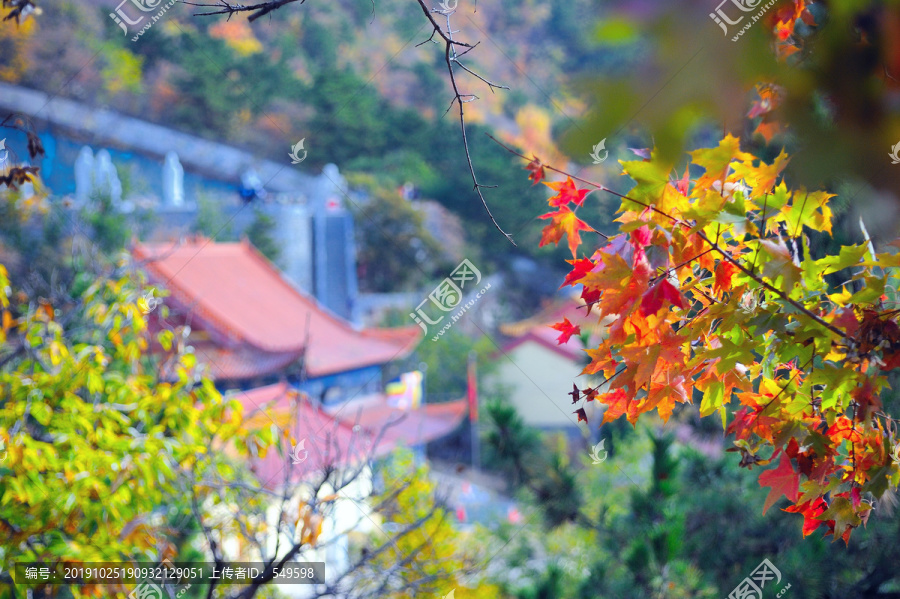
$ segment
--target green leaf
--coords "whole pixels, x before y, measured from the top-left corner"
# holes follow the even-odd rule
[[[842,246],[838,254],[825,257],[814,262],[823,276],[833,273],[858,264],[862,261],[868,249],[865,244],[858,245]]]

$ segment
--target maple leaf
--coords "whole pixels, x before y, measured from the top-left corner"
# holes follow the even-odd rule
[[[680,293],[676,287],[666,279],[663,279],[646,291],[642,297],[640,308],[641,315],[645,317],[658,311],[664,306],[664,302],[668,302],[683,309],[685,308],[684,302]]]
[[[685,172],[682,179],[678,180],[674,182],[674,187],[681,195],[685,196],[689,196],[690,186],[690,180],[689,167],[685,167]]]
[[[846,497],[836,496],[829,507],[817,517],[823,521],[833,521],[833,537],[835,540],[839,537],[843,538],[847,543],[850,531],[862,523],[862,519],[853,506],[850,499]],[[866,512],[870,509],[867,505],[863,507]]]
[[[548,200],[550,206],[555,207],[565,206],[571,202],[577,206],[581,206],[585,197],[592,190],[584,189],[578,190],[571,177],[567,177],[566,181],[562,182],[553,182],[551,183],[545,182],[543,183],[558,193]]]
[[[573,286],[588,273],[592,271],[596,265],[591,259],[586,258],[569,260],[566,261],[574,266],[571,272],[567,274],[563,283],[560,288],[567,285]]]
[[[652,237],[652,231],[645,225],[631,232],[630,241],[634,249],[634,262],[636,263],[642,260],[646,260],[646,255],[645,248],[651,245]]]
[[[603,314],[626,314],[634,309],[638,304],[638,300],[647,289],[649,281],[649,268],[645,260],[633,266],[617,255],[605,255],[605,267],[599,272],[588,273],[581,281],[585,288],[598,292],[599,308]]]
[[[777,468],[762,472],[759,477],[759,484],[763,487],[772,487],[765,501],[763,510],[763,514],[783,495],[788,498],[791,502],[796,502],[799,495],[799,473],[795,472],[790,459],[786,453],[782,453],[780,462]]]
[[[770,436],[771,432],[770,426],[777,423],[778,419],[767,416],[760,416],[763,407],[762,405],[752,411],[749,405],[734,413],[734,419],[728,426],[726,430],[726,434],[734,434],[736,440],[748,439],[751,433],[755,433],[764,438]],[[737,394],[740,397],[747,394]]]
[[[725,179],[731,162],[736,159],[744,160],[753,159],[752,155],[740,151],[740,139],[728,134],[717,147],[700,149],[691,152],[692,159],[695,164],[704,168],[706,172],[698,178],[695,184],[695,189],[705,189],[711,187],[715,181],[721,181]]]
[[[552,223],[544,227],[539,247],[552,243],[557,246],[564,234],[568,236],[569,247],[574,257],[577,253],[577,248],[581,242],[580,231],[593,231],[593,229],[583,221],[577,218],[574,212],[566,206],[562,206],[557,212],[548,213],[541,216],[540,219],[551,219]]]
[[[785,511],[802,515],[804,536],[823,528],[846,541],[854,527],[865,523],[872,509],[866,494],[880,497],[892,486],[890,449],[899,446],[881,405],[880,393],[886,386],[885,371],[900,367],[900,315],[884,306],[896,300],[882,271],[900,266],[900,255],[870,253],[866,245],[846,246],[819,259],[788,248],[806,227],[830,236],[832,230],[831,196],[823,191],[789,190],[782,174],[789,159],[783,150],[771,164],[741,150],[739,139],[728,135],[715,147],[695,151],[684,177],[673,181],[671,167],[653,153],[650,161],[623,162],[624,173],[636,182],[620,207],[618,235],[610,237],[604,247],[584,253],[590,259],[573,259],[562,286],[581,284],[581,297],[609,323],[607,339],[585,350],[590,361],[581,373],[604,376],[606,393],[573,387],[573,403],[596,400],[604,405],[603,424],[625,415],[634,426],[641,415],[655,410],[663,420],[669,419],[675,406],[701,394],[700,416],[720,414],[745,467],[768,467],[759,477],[760,486],[768,488],[763,514],[784,496],[792,503]],[[559,242],[566,233],[574,257],[586,226],[573,213],[584,198],[569,180],[557,184],[556,211],[542,217],[553,221],[544,229],[540,245]],[[749,112],[766,138],[774,129],[773,110],[780,100],[777,89],[758,88],[760,100]],[[856,287],[835,292],[821,278],[845,269]],[[559,343],[570,338],[576,327],[566,320],[551,327],[561,332]],[[801,17],[805,0],[795,0],[790,30]],[[726,256],[754,265],[752,278]],[[825,328],[847,341],[838,345],[824,339]],[[728,423],[729,405],[736,397],[742,404]]]
[[[538,158],[535,158],[524,168],[530,172],[528,178],[533,181],[533,185],[535,185],[542,181],[545,177],[544,167]]]
[[[803,536],[805,537],[813,533],[820,527],[826,523],[818,518],[826,511],[828,506],[823,499],[819,498],[808,502],[796,504],[783,509],[783,511],[793,513],[800,513],[804,518],[802,530]]]
[[[568,395],[572,396],[573,400],[573,404],[578,402],[580,399],[580,392],[577,386],[573,382],[573,391],[569,392]]]
[[[553,329],[562,332],[557,339],[558,345],[568,342],[572,335],[579,335],[581,332],[580,326],[571,324],[568,318],[564,318],[564,321],[550,325]]]
[[[732,279],[733,275],[740,269],[729,261],[721,260],[716,267],[715,272],[715,277],[714,290],[719,293],[731,290]]]
[[[735,176],[747,181],[752,190],[750,197],[754,199],[761,198],[772,191],[778,178],[790,159],[783,148],[770,166],[761,161],[759,166],[752,166],[752,156],[743,162],[734,165]]]
[[[627,412],[629,421],[633,423],[632,416],[636,419],[637,415],[632,413],[629,409],[632,403],[633,403],[626,392],[622,389],[615,389],[617,390],[598,396],[597,401],[606,405],[609,407],[605,410],[601,425],[615,420]]]
[[[861,423],[870,422],[873,412],[879,410],[882,405],[879,395],[874,386],[871,377],[866,377],[862,385],[854,390],[851,394],[857,405],[854,415],[856,421]]]
[[[588,422],[588,419],[584,408],[579,408],[574,412],[572,413],[577,414],[578,418],[578,422],[582,421],[586,423]]]

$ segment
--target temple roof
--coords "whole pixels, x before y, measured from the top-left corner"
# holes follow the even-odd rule
[[[388,406],[383,395],[378,394],[337,406],[329,413],[284,382],[246,391],[234,391],[229,394],[244,406],[244,424],[251,426],[267,426],[273,423],[293,438],[292,444],[301,448],[295,451],[302,460],[296,464],[290,455],[291,443],[284,441],[284,458],[273,449],[263,457],[252,460],[251,467],[262,484],[270,488],[278,487],[287,480],[293,482],[312,472],[319,472],[324,466],[345,466],[386,455],[398,447],[411,447],[444,437],[457,428],[465,415],[467,408],[465,400],[439,404],[425,404],[420,409],[404,411]]]
[[[213,365],[211,376],[217,379],[247,378],[273,372],[304,356],[307,375],[313,377],[382,364],[408,355],[420,340],[421,329],[415,325],[393,329],[358,329],[325,308],[290,284],[273,265],[248,242],[220,243],[199,237],[184,242],[172,243],[135,244],[132,253],[140,268],[146,271],[151,282],[171,291],[166,303],[189,315],[192,329],[201,329],[210,335],[207,347],[198,349],[198,358],[207,358]]]

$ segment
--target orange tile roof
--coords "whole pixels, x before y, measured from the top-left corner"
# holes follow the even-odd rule
[[[204,238],[196,238],[182,243],[134,244],[132,253],[139,267],[146,271],[151,282],[170,290],[167,300],[191,315],[192,326],[209,332],[217,351],[229,354],[220,358],[231,365],[219,364],[218,375],[213,367],[213,378],[238,378],[268,373],[305,354],[307,373],[311,376],[320,376],[388,362],[403,357],[412,351],[421,337],[421,329],[415,325],[393,329],[357,329],[292,286],[271,263],[246,241],[231,243],[217,243]],[[255,353],[261,364],[247,363],[246,355]]]
[[[362,429],[374,436],[382,435],[382,442],[391,445],[414,446],[446,436],[460,424],[468,410],[467,401],[463,399],[439,404],[425,404],[416,410],[405,410],[394,407],[388,404],[384,395],[378,394],[368,397],[349,401],[331,411],[336,419],[349,426],[359,425]]]
[[[360,461],[385,456],[399,446],[407,447],[424,443],[446,436],[460,424],[467,410],[465,400],[441,404],[427,404],[420,410],[402,413],[404,417],[382,432],[386,423],[395,421],[401,414],[386,405],[384,397],[379,395],[348,404],[346,408],[330,414],[296,392],[285,382],[245,391],[236,391],[229,394],[244,406],[244,422],[252,427],[256,425],[267,426],[274,424],[291,435],[297,443],[304,439],[304,460],[296,465],[290,457],[291,445],[282,439],[284,456],[273,449],[264,457],[251,460],[251,469],[263,485],[273,489],[284,483],[285,479],[294,482],[327,466],[349,466]]]

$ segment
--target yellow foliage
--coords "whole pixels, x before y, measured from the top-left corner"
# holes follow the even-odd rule
[[[31,42],[37,27],[35,19],[27,19],[19,25],[11,21],[0,22],[0,56],[4,57],[0,65],[0,80],[15,83],[19,81],[29,66],[27,59],[27,53]]]
[[[436,485],[429,477],[427,466],[416,466],[411,453],[402,452],[395,455],[384,473],[386,493],[373,504],[381,506],[380,514],[385,520],[401,530],[411,527],[410,532],[390,540],[378,539],[377,543],[388,543],[388,547],[375,561],[375,567],[392,568],[412,555],[401,569],[401,575],[408,582],[421,581],[415,591],[389,592],[383,596],[393,599],[411,599],[422,596],[445,597],[450,594],[456,599],[478,598],[483,599],[500,599],[499,590],[492,585],[481,582],[472,587],[463,585],[462,579],[467,573],[471,573],[484,556],[476,555],[464,545],[464,535],[454,528],[449,515],[444,509],[434,509]],[[424,519],[419,526],[414,525]]]
[[[211,37],[223,40],[230,47],[241,56],[245,56],[257,53],[263,51],[263,46],[255,36],[252,30],[246,20],[238,19],[223,21],[219,22],[209,28],[209,33]]]
[[[565,161],[565,157],[559,152],[552,140],[552,121],[548,112],[537,106],[529,104],[518,110],[515,119],[519,129],[518,134],[507,140],[518,146],[527,148],[536,155],[541,157],[545,163],[560,163]]]
[[[106,65],[100,70],[106,91],[114,95],[125,92],[140,93],[142,78],[143,57],[138,56],[123,48],[107,47],[104,50]]]

